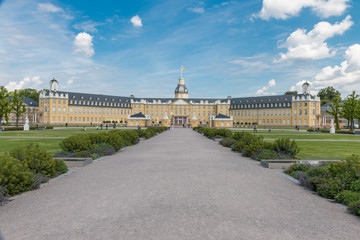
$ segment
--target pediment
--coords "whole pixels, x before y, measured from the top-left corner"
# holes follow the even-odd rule
[[[176,100],[173,104],[174,105],[186,105],[190,104],[182,99],[178,99],[180,100]]]

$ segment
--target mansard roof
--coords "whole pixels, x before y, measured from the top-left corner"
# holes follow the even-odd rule
[[[217,114],[219,115],[215,116],[215,119],[230,119],[230,117],[222,114]]]
[[[39,105],[39,103],[27,97],[23,98],[22,99],[22,100],[27,106],[32,107],[38,107]],[[12,96],[9,96],[9,100],[13,98]]]
[[[144,118],[147,116],[143,115],[140,111],[139,113],[134,114],[129,117],[133,118]]]
[[[229,100],[226,98],[186,98],[187,99],[179,98],[135,98],[132,100],[137,101],[145,100],[149,103],[155,102],[156,103],[163,103],[174,102],[181,99],[182,101],[196,103],[198,104],[207,102],[209,104],[214,103],[217,101],[226,102]]]

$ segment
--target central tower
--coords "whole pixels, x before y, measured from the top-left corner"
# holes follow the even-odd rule
[[[188,91],[185,84],[184,78],[181,76],[179,80],[179,82],[175,90],[175,98],[180,98],[187,99],[188,97]]]

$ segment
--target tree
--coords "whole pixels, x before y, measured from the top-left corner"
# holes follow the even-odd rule
[[[351,94],[350,93],[346,99],[345,99],[342,110],[342,116],[348,120],[348,127],[349,129],[349,126],[351,131],[354,127],[354,120],[357,116],[359,103],[359,96],[354,90]]]
[[[20,115],[26,112],[26,109],[23,101],[21,97],[20,98],[20,93],[18,90],[14,90],[14,92],[12,92],[12,97],[10,101],[11,103],[12,108],[12,112],[15,114],[16,120],[16,128],[18,125]]]
[[[37,102],[39,102],[39,93],[36,89],[26,88],[27,89],[23,89],[19,90],[20,95],[22,98],[23,100],[26,96],[27,97]]]
[[[0,86],[0,125],[4,117],[7,123],[8,121],[8,115],[9,115],[11,111],[11,107],[9,97],[10,96],[8,91],[4,86]]]
[[[321,100],[321,105],[323,105],[329,102],[333,101],[333,100],[337,95],[341,96],[340,92],[332,87],[333,86],[329,86],[325,88],[320,90],[317,95]]]
[[[340,130],[339,119],[339,117],[341,113],[341,99],[340,95],[337,95],[329,105],[331,107],[331,111],[326,110],[326,112],[333,116],[336,126],[336,130]]]
[[[283,94],[285,95],[295,95],[299,93],[296,91],[288,91]]]

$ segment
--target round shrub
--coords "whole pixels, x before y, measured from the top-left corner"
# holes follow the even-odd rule
[[[284,171],[285,174],[289,174],[289,175],[293,172],[300,171],[305,172],[310,169],[310,166],[302,163],[297,163],[293,164],[288,168],[285,170]]]
[[[77,135],[70,136],[60,142],[60,146],[64,152],[78,152],[86,150],[93,144],[92,141],[95,141],[95,134],[79,134]],[[92,137],[90,140],[90,136]],[[101,136],[101,135],[102,134],[98,135]]]
[[[347,190],[343,190],[345,191],[342,191],[334,197],[336,201],[344,204],[347,205],[352,202],[360,200],[360,192],[355,192]]]
[[[265,159],[274,159],[278,158],[278,155],[273,151],[269,149],[263,149],[263,150],[258,152],[258,153],[253,155],[252,158],[257,160],[259,161]]]
[[[64,162],[63,160],[59,159],[55,159],[53,160],[55,164],[55,169],[56,175],[59,175],[67,172],[68,171],[68,167],[67,166]]]
[[[28,169],[18,160],[11,157],[5,156],[0,156],[0,186],[2,186],[9,195],[14,195],[26,191],[31,190],[34,181],[33,178],[33,173]]]
[[[49,177],[53,177],[55,174],[55,163],[52,159],[52,156],[45,150],[41,150],[38,145],[30,144],[26,146],[14,149],[10,151],[10,156],[16,158],[20,156],[22,156],[17,160],[20,160],[23,165],[29,169],[34,173],[41,173]],[[24,155],[18,154],[16,154],[17,151],[22,153]]]
[[[231,138],[225,138],[227,139],[223,139],[219,141],[220,144],[225,147],[230,147],[237,142],[235,139]]]

